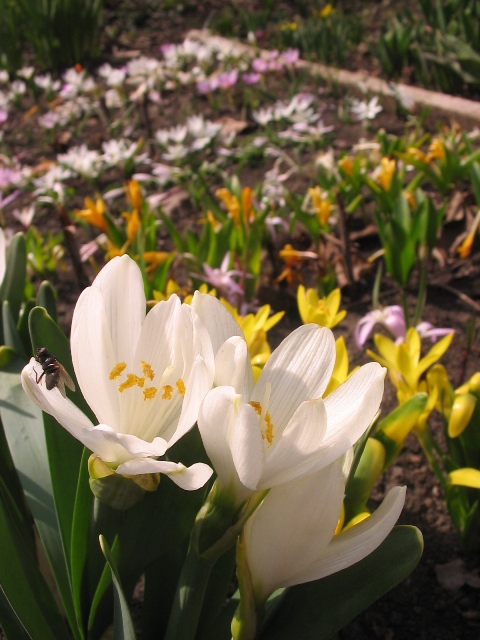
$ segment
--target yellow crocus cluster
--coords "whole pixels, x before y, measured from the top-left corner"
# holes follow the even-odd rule
[[[303,285],[299,285],[297,291],[297,302],[300,315],[303,323],[312,323],[332,329],[347,315],[345,310],[339,311],[341,300],[341,293],[339,288],[335,289],[327,297],[320,297],[315,289],[311,288],[306,290]]]
[[[227,188],[221,188],[216,191],[216,195],[223,203],[234,222],[235,226],[240,227],[244,222],[247,226],[255,217],[255,211],[253,208],[253,190],[249,187],[244,187],[241,192],[241,197],[240,199]]]
[[[385,192],[389,191],[393,177],[396,170],[396,162],[394,159],[390,159],[386,157],[382,157],[380,165],[375,173],[375,180],[378,182]]]
[[[318,220],[322,226],[326,226],[330,217],[332,206],[331,202],[326,193],[317,185],[316,187],[308,189],[308,193]]]

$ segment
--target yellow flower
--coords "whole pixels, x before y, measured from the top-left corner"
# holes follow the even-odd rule
[[[472,488],[480,489],[480,470],[469,467],[457,469],[449,473],[448,480],[449,484],[454,485],[464,486]]]
[[[466,258],[470,256],[471,251],[475,235],[476,234],[469,233],[465,238],[461,245],[457,247],[457,252],[462,259]]]
[[[335,289],[326,297],[320,298],[316,290],[311,288],[306,291],[304,285],[299,285],[297,292],[297,302],[301,319],[304,324],[313,323],[332,329],[346,316],[346,310],[339,311],[341,299],[341,293],[339,288]]]
[[[359,368],[355,367],[352,371],[349,371],[349,362],[348,353],[343,336],[341,336],[335,341],[336,356],[334,368],[328,385],[323,395],[325,397],[335,390],[339,386]]]
[[[428,163],[430,160],[426,154],[422,151],[419,149],[415,147],[409,147],[406,152],[407,156],[425,163]]]
[[[275,281],[279,282],[285,279],[291,285],[296,281],[301,281],[301,275],[298,270],[302,264],[311,259],[318,259],[318,254],[310,251],[303,251],[295,250],[290,244],[286,244],[283,249],[279,251],[279,257],[286,263],[286,267]]]
[[[477,403],[477,398],[473,395],[469,393],[461,394],[455,396],[451,410],[450,417],[448,424],[448,434],[450,438],[455,438],[461,435],[470,422]]]
[[[205,215],[205,217],[203,221],[205,223],[209,223],[212,227],[214,231],[217,231],[222,226],[220,221],[217,220],[214,216],[212,212],[213,211],[208,210]]]
[[[104,216],[106,209],[104,201],[99,196],[95,202],[87,196],[84,200],[85,208],[84,210],[75,210],[76,215],[87,222],[89,224],[107,232],[108,230],[107,224]]]
[[[331,211],[331,203],[329,199],[322,190],[319,185],[314,188],[308,188],[308,195],[309,195],[316,213],[318,219],[321,225],[324,226],[326,225],[329,219]]]
[[[140,226],[140,220],[139,216],[138,209],[135,208],[130,214],[126,212],[121,215],[126,219],[127,223],[127,241],[126,246],[132,243],[137,233]]]
[[[348,156],[343,156],[338,162],[338,166],[347,176],[351,177],[353,174],[353,164],[352,159]]]
[[[137,180],[130,180],[125,186],[125,190],[127,198],[132,208],[139,210],[142,205],[142,196],[139,184]]]
[[[160,251],[147,251],[149,252],[144,252],[143,257],[146,264],[147,265],[146,270],[147,272],[156,270],[155,269],[159,266],[165,262],[170,256],[170,252]]]
[[[282,31],[286,31],[288,30],[293,31],[297,29],[298,27],[297,23],[295,22],[288,22],[286,23],[281,25],[280,28]]]
[[[270,316],[270,305],[264,305],[255,314],[251,313],[242,317],[235,308],[229,303],[225,299],[221,298],[221,302],[230,312],[242,329],[247,345],[255,378],[257,378],[271,354],[271,350],[267,338],[267,332],[281,320],[284,315],[283,311]]]
[[[427,382],[421,379],[429,367],[442,357],[449,347],[453,338],[453,333],[448,334],[434,344],[427,354],[422,359],[421,354],[421,339],[415,328],[411,327],[407,332],[405,342],[398,344],[381,334],[375,334],[374,341],[379,354],[369,350],[365,353],[388,369],[390,378],[397,390],[397,397],[400,404],[402,404],[414,395],[420,392],[428,392]],[[431,390],[430,394],[434,407],[438,396],[438,391]]]
[[[390,159],[386,157],[382,157],[381,164],[375,176],[376,181],[381,185],[384,191],[388,191],[390,188],[393,176],[396,170],[396,162],[394,159]]]
[[[404,198],[407,202],[411,210],[415,211],[417,207],[415,198],[414,193],[410,190],[403,190],[402,194]]]
[[[437,159],[443,161],[445,158],[445,148],[443,142],[438,138],[434,138],[431,143],[429,149],[427,156],[427,162],[429,162],[433,159]]]
[[[236,195],[232,194],[227,188],[222,188],[216,191],[216,195],[223,203],[233,220],[235,225],[238,227],[244,222],[248,225],[252,220],[256,216],[252,207],[253,201],[253,190],[249,187],[243,187],[241,194],[241,203]]]
[[[169,279],[166,284],[165,293],[160,292],[156,290],[153,291],[153,295],[154,299],[147,302],[148,305],[152,306],[158,303],[158,302],[167,300],[174,294],[180,294],[182,290],[181,286],[172,279]]]
[[[325,19],[326,18],[333,12],[333,8],[331,4],[329,3],[327,4],[326,4],[320,12],[319,14],[321,18]]]

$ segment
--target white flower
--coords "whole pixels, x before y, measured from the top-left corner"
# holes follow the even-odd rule
[[[376,363],[366,364],[323,400],[322,396],[330,380],[335,358],[335,342],[331,331],[309,323],[292,332],[273,353],[254,386],[245,341],[241,338],[230,338],[216,355],[215,388],[208,393],[202,405],[198,419],[199,429],[208,455],[217,472],[220,484],[233,492],[235,501],[243,500],[254,491],[261,491],[322,469],[342,455],[356,442],[369,426],[379,408],[383,392],[385,369]],[[207,326],[212,312],[206,299],[197,297],[193,303]],[[237,355],[232,366],[232,353]]]
[[[361,101],[355,100],[351,109],[352,114],[360,121],[367,120],[374,120],[378,114],[383,110],[383,107],[378,104],[378,96],[376,96],[367,102],[368,101]]]
[[[59,163],[69,168],[79,174],[85,177],[97,177],[102,167],[102,158],[97,150],[89,150],[84,143],[82,145],[69,149],[67,153],[58,155],[57,159]]]
[[[91,286],[82,292],[75,309],[72,323],[71,348],[74,368],[80,388],[98,421],[96,425],[56,388],[48,391],[43,383],[37,384],[35,372],[39,365],[33,357],[22,373],[22,383],[27,394],[41,409],[55,417],[60,424],[118,473],[128,475],[164,473],[183,489],[196,489],[204,485],[212,473],[207,465],[199,463],[187,468],[180,463],[158,459],[195,424],[200,403],[213,383],[213,357],[211,341],[197,314],[190,306],[182,304],[177,296],[158,304],[145,316],[146,303],[141,273],[136,263],[126,255],[112,260],[104,267]]]
[[[368,556],[389,534],[400,514],[405,498],[405,487],[396,487],[390,490],[381,506],[370,517],[348,530],[334,535],[341,511],[345,489],[345,481],[342,471],[341,461],[337,460],[322,470],[313,474],[272,489],[244,527],[243,538],[246,562],[249,570],[255,603],[261,606],[276,589],[320,579],[344,569]]]

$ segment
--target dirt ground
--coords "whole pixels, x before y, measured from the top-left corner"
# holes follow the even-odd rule
[[[479,557],[464,557],[461,551],[442,496],[442,490],[428,466],[417,442],[412,435],[407,442],[406,448],[375,489],[372,502],[379,503],[390,486],[404,483],[408,488],[406,504],[399,523],[416,525],[423,533],[425,544],[424,554],[415,572],[404,582],[354,620],[337,635],[339,640],[370,640],[376,638],[388,640],[472,640],[480,637],[480,583],[478,579]],[[465,324],[473,312],[478,315],[480,300],[480,262],[478,254],[465,263],[445,255],[445,265],[433,267],[423,320],[429,321],[439,327],[453,327],[457,332],[453,346],[442,360],[455,383],[459,381],[463,367],[464,333]],[[181,40],[188,29],[202,27],[216,3],[206,3],[202,9],[180,14],[173,12],[142,23],[133,36],[124,32],[119,35],[120,46],[139,50],[144,54],[157,55],[159,45]],[[353,365],[367,361],[354,345],[353,332],[356,323],[370,308],[371,277],[367,275],[354,291],[344,290],[342,307],[348,309],[347,317],[335,331],[336,336],[344,334]],[[270,303],[275,311],[287,308],[287,314],[273,337],[273,346],[300,323],[293,295],[280,286],[266,283],[259,295],[259,304]],[[72,310],[80,291],[73,278],[70,265],[66,259],[66,270],[58,272],[55,283],[59,293],[60,321],[68,332]],[[442,577],[442,566],[457,562],[445,571],[450,577],[458,575],[458,561],[465,563],[466,572],[464,585],[460,578],[455,588],[447,588]],[[477,337],[473,350],[465,364],[465,379],[480,369],[480,351]],[[354,134],[351,127],[343,133],[336,124],[334,147],[349,148]],[[377,124],[399,134],[403,125],[391,114],[384,113]],[[386,279],[380,300],[383,304],[399,303],[392,286]],[[387,381],[384,407],[385,413],[396,405],[393,390]],[[247,167],[241,176],[244,184],[255,185],[256,169]],[[45,227],[56,226],[58,222],[43,218]],[[358,251],[366,249],[359,240]],[[415,292],[412,288],[411,301],[413,305]],[[190,215],[186,209],[178,215]],[[329,125],[327,113],[324,123]],[[176,108],[172,101],[171,110]],[[167,121],[169,111],[165,110]]]

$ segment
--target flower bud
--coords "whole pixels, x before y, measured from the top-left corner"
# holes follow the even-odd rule
[[[466,393],[455,397],[451,412],[448,428],[448,434],[450,438],[458,437],[465,429],[469,423],[474,411],[477,401],[476,397],[469,393]]]
[[[156,490],[160,481],[160,476],[158,473],[150,474],[143,474],[135,476],[125,476],[118,474],[113,470],[103,461],[99,457],[92,454],[88,460],[89,481],[91,489],[96,498],[115,509],[120,509],[124,510],[132,507],[142,500],[146,492]]]

